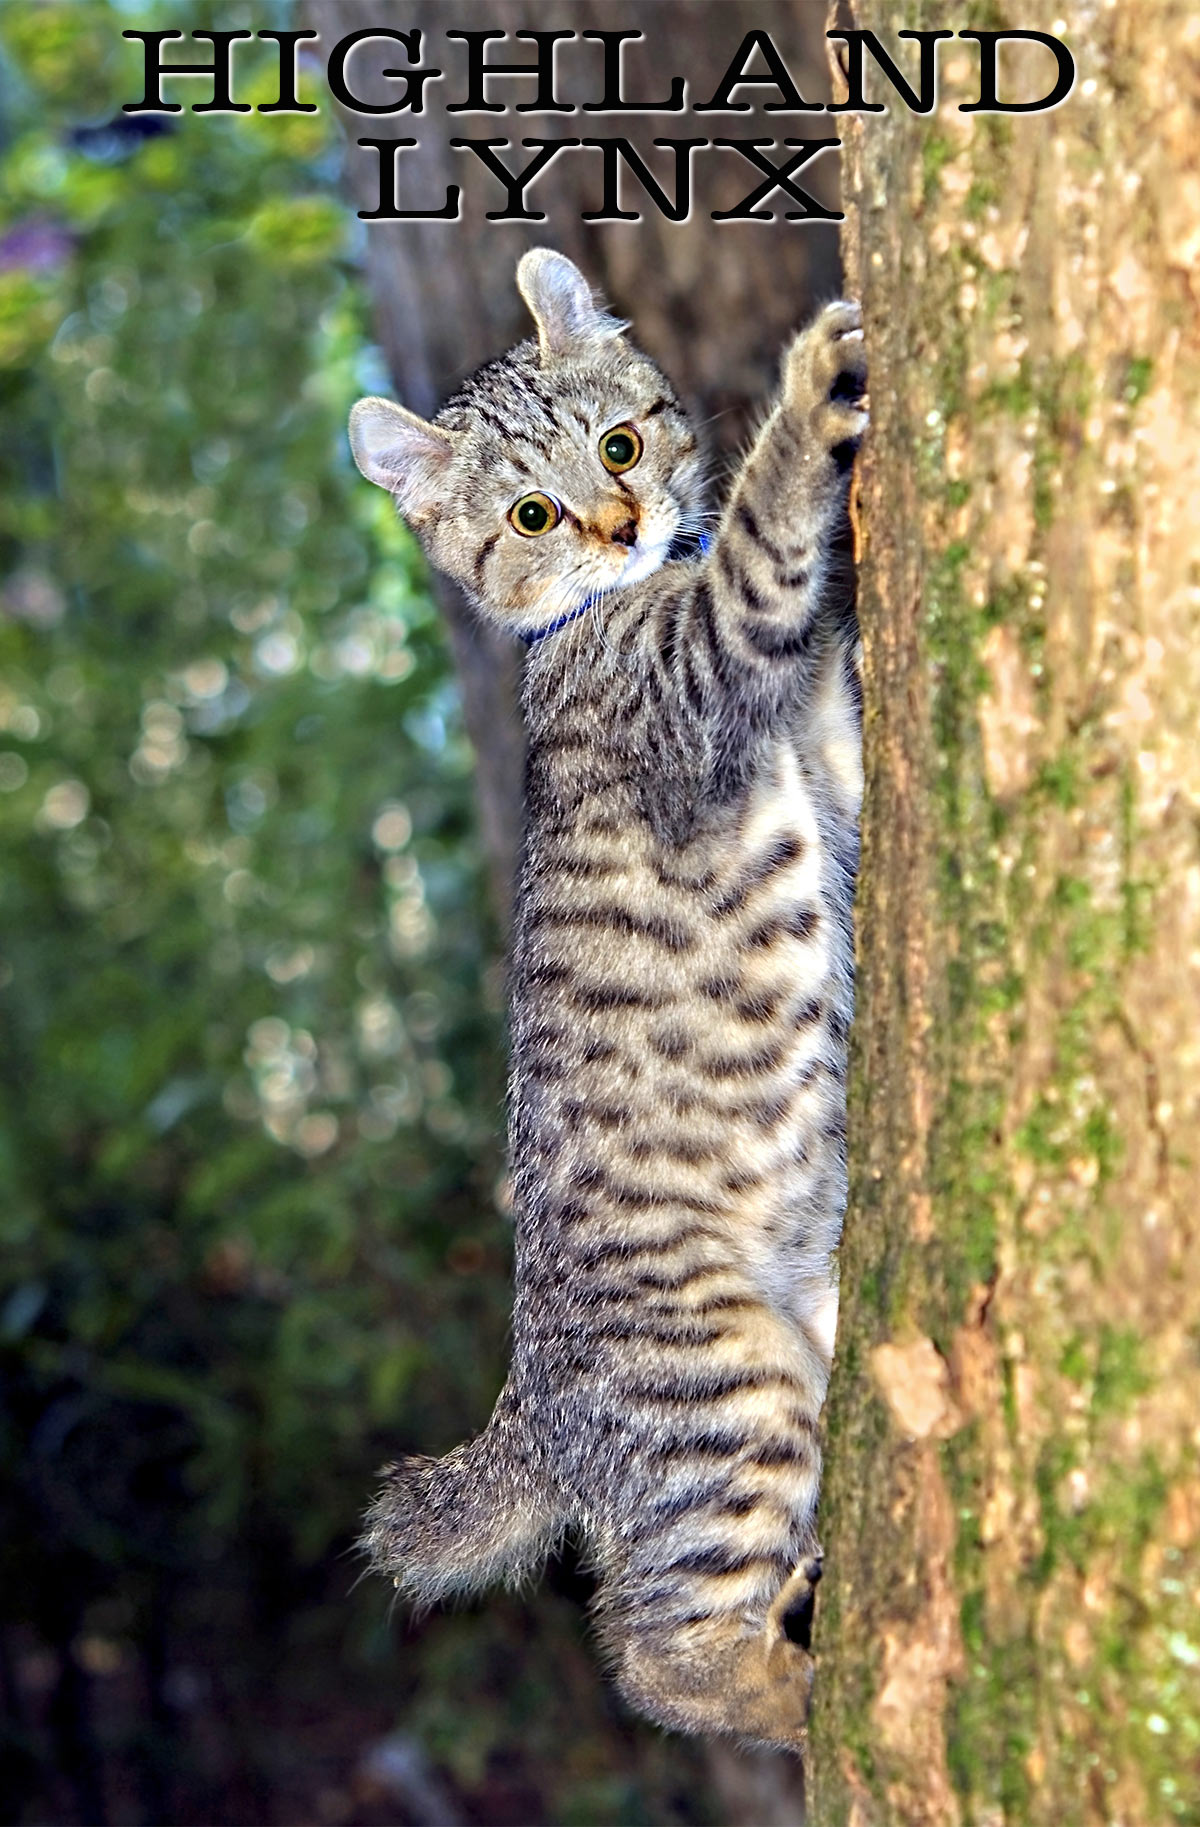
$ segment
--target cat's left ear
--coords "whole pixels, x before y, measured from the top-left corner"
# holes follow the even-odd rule
[[[441,498],[446,472],[456,449],[453,434],[424,420],[395,403],[381,397],[368,397],[357,402],[350,414],[349,437],[354,459],[363,476],[392,493],[405,517],[418,521]]]
[[[596,308],[589,285],[577,267],[565,256],[551,249],[540,248],[528,251],[517,265],[517,286],[537,325],[542,362],[575,353],[620,335],[629,325]]]

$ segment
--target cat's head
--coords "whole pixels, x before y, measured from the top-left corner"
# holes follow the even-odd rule
[[[582,274],[564,255],[541,248],[526,253],[517,269],[517,285],[535,320],[538,336],[475,372],[429,423],[384,398],[364,398],[351,411],[350,438],[355,460],[366,478],[387,489],[437,565],[466,587],[481,605],[516,633],[536,631],[606,591],[637,582],[661,566],[680,530],[694,530],[700,505],[701,467],[693,434],[672,390],[656,367],[624,339],[625,325],[597,308]]]

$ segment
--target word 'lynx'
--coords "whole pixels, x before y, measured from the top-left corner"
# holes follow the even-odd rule
[[[350,439],[363,474],[389,490],[435,562],[529,646],[523,699],[528,728],[526,835],[512,966],[511,1152],[516,1204],[516,1286],[511,1373],[484,1434],[441,1459],[411,1458],[390,1469],[365,1538],[375,1563],[406,1593],[426,1601],[530,1570],[571,1530],[599,1574],[596,1625],[619,1686],[634,1705],[667,1726],[796,1749],[802,1742],[813,1670],[806,1640],[819,1559],[817,1422],[828,1375],[837,1302],[833,1260],[845,1198],[844,1075],[852,996],[850,919],[861,783],[857,700],[845,624],[821,602],[853,453],[865,425],[865,365],[858,307],[832,303],[786,352],[781,395],[738,474],[711,545],[697,557],[673,562],[672,545],[700,524],[700,467],[694,435],[664,376],[627,341],[565,256],[539,249],[522,258],[516,278],[539,334],[473,375],[430,424],[380,398],[355,406]]]

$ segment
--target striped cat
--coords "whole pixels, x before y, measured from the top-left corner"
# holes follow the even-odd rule
[[[821,1561],[815,1527],[820,1465],[817,1430],[837,1314],[834,1251],[845,1199],[844,1071],[852,998],[851,905],[861,781],[858,709],[845,625],[821,603],[854,450],[866,424],[864,348],[857,305],[832,303],[787,351],[781,395],[738,474],[710,550],[672,562],[672,544],[699,525],[701,469],[695,437],[673,391],[563,255],[536,249],[516,272],[538,336],[478,370],[429,424],[382,398],[354,407],[350,440],[362,473],[391,492],[433,560],[526,643],[527,822],[512,968],[511,1150],[516,1200],[516,1288],[511,1372],[485,1432],[443,1459],[409,1458],[392,1468],[368,1519],[367,1548],[401,1590],[423,1602],[532,1570],[569,1529],[581,1538],[600,1579],[595,1621],[619,1686],[632,1704],[666,1726],[798,1749],[812,1680],[807,1628]]]

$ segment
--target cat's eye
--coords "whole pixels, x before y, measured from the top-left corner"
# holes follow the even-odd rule
[[[521,498],[511,509],[508,516],[509,522],[518,533],[528,537],[535,537],[551,530],[561,519],[561,508],[551,497],[539,491],[534,491]]]
[[[599,452],[603,465],[610,473],[619,474],[631,469],[638,462],[643,450],[643,441],[631,424],[623,424],[608,431],[600,440]]]

